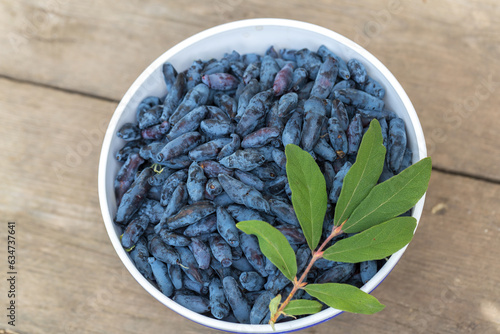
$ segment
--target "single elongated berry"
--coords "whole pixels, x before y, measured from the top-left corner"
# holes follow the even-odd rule
[[[121,241],[123,247],[127,249],[131,247],[136,244],[136,243],[143,234],[147,227],[150,221],[147,217],[141,216],[135,216],[128,225],[123,234]]]
[[[148,261],[151,267],[155,280],[163,294],[169,297],[174,293],[174,287],[170,278],[168,274],[168,269],[166,264],[160,261],[153,257],[149,257]]]
[[[199,220],[215,212],[215,207],[211,203],[199,202],[192,205],[188,205],[183,207],[175,216],[171,217],[166,220],[166,226],[171,230],[187,226],[195,223]]]
[[[273,139],[278,137],[281,133],[279,129],[274,127],[264,127],[259,129],[252,133],[251,133],[244,137],[241,143],[241,147],[245,149],[248,148],[254,148],[261,147],[269,143]]]
[[[191,240],[182,235],[171,232],[165,229],[162,229],[158,234],[162,240],[166,245],[175,246],[188,246],[191,242]]]
[[[250,208],[254,209],[268,213],[270,211],[268,202],[263,198],[261,193],[254,188],[247,185],[242,182],[231,177],[226,175],[222,174],[218,176],[219,181],[227,194],[237,203],[242,204]]]
[[[268,276],[264,288],[268,291],[270,291],[274,295],[278,294],[278,292],[282,290],[289,284],[291,284],[291,281],[279,271],[275,272],[275,273]]]
[[[266,161],[265,157],[256,150],[252,149],[245,149],[243,150],[238,150],[232,154],[228,156],[221,159],[220,162],[222,165],[228,168],[237,169],[244,171],[249,171],[257,167],[262,165]]]
[[[384,107],[384,102],[380,99],[369,94],[363,91],[352,88],[333,90],[334,99],[338,99],[344,103],[352,105],[357,108],[372,110],[377,110],[382,111]]]
[[[327,120],[327,118],[321,114],[311,111],[306,113],[304,119],[302,130],[301,143],[301,147],[306,151],[312,151],[318,140],[319,140],[321,129],[323,125]]]
[[[332,117],[336,117],[342,130],[347,131],[349,124],[349,117],[346,109],[344,104],[341,101],[337,100],[333,100],[332,103]]]
[[[201,132],[211,139],[225,137],[233,133],[235,128],[235,124],[231,122],[214,119],[206,119],[200,122],[200,128]]]
[[[145,168],[139,175],[135,180],[130,187],[123,196],[119,206],[118,207],[115,219],[117,223],[126,223],[139,208],[142,203],[146,197],[147,192],[150,190],[151,186],[148,180],[153,174],[154,172],[152,168]]]
[[[389,122],[388,139],[388,146],[387,161],[389,169],[395,173],[399,171],[402,164],[407,143],[406,133],[404,121],[400,118],[394,118]]]
[[[191,197],[192,202],[196,202],[201,201],[204,197],[204,192],[207,179],[204,173],[202,168],[200,167],[196,161],[190,165],[188,172],[188,178],[186,184],[190,199]]]
[[[177,75],[174,83],[169,90],[167,96],[165,97],[164,104],[161,117],[160,118],[161,121],[168,121],[170,117],[174,112],[178,106],[186,90],[186,75],[182,72]]]
[[[239,232],[236,227],[235,222],[233,218],[227,211],[227,210],[221,207],[217,207],[216,211],[217,215],[217,229],[221,237],[226,241],[229,246],[234,247],[239,246]]]
[[[265,182],[255,175],[247,172],[242,171],[237,169],[236,171],[235,169],[235,177],[241,181],[242,182],[252,187],[253,187],[259,191],[263,191],[264,190]]]
[[[330,56],[326,56],[326,58],[323,62],[319,69],[318,74],[315,79],[315,81],[311,91],[311,95],[319,98],[324,99],[328,97],[335,83],[339,70],[338,63],[335,59]]]
[[[223,267],[227,267],[231,266],[232,262],[232,255],[230,247],[224,239],[218,234],[213,233],[209,239],[210,248],[215,259],[221,263]]]
[[[351,77],[356,83],[361,84],[365,83],[368,77],[367,72],[364,66],[361,62],[356,59],[350,59],[347,63],[351,76]]]
[[[266,55],[262,58],[260,72],[260,82],[263,90],[269,89],[273,87],[274,81],[276,76],[280,70],[279,66],[274,58]]]
[[[183,232],[185,236],[192,237],[197,237],[211,233],[215,232],[217,229],[217,219],[215,214],[212,214],[200,219],[196,222],[188,226]]]
[[[195,312],[202,314],[208,312],[210,309],[210,302],[207,298],[197,295],[184,294],[180,293],[176,293],[173,298],[173,301]]]
[[[134,249],[130,253],[131,258],[139,272],[148,279],[153,280],[153,274],[151,268],[148,261],[149,256],[149,251],[147,247],[147,242],[145,237],[141,237],[136,243]]]
[[[179,255],[176,250],[172,247],[164,244],[159,236],[155,235],[149,242],[148,247],[151,254],[157,259],[165,263],[169,264],[176,265],[180,263],[180,259]]]
[[[167,264],[167,265],[169,276],[175,289],[178,290],[182,289],[183,285],[182,278],[182,270],[180,266],[179,265],[175,265]]]
[[[167,161],[169,160],[187,153],[192,149],[198,146],[201,141],[201,137],[200,133],[196,132],[189,132],[183,134],[171,141],[166,144],[157,155],[156,159],[160,162]]]
[[[217,319],[222,319],[228,316],[230,311],[230,307],[225,296],[223,287],[220,278],[213,278],[210,283],[209,287],[210,309],[213,316]]]
[[[219,90],[223,90],[225,91],[234,89],[238,86],[239,82],[237,78],[230,74],[226,73],[215,73],[211,74],[205,74],[202,78],[202,82],[212,89]]]
[[[264,323],[263,320],[269,312],[269,304],[271,300],[275,297],[274,294],[269,291],[263,291],[255,301],[252,307],[250,314],[250,323],[255,325],[259,324]]]
[[[298,112],[294,112],[286,124],[282,136],[282,140],[283,146],[290,144],[299,145],[301,140],[302,128],[302,115]]]
[[[362,137],[363,131],[362,123],[360,114],[356,114],[354,118],[352,119],[347,131],[348,147],[348,154],[357,154]]]
[[[273,88],[274,93],[276,96],[280,96],[284,94],[291,89],[292,82],[293,78],[294,64],[291,62],[287,62],[276,75],[274,79]]]
[[[232,276],[228,276],[223,278],[223,287],[225,294],[227,300],[232,310],[234,315],[240,323],[249,323],[250,319],[250,311],[251,309],[249,304],[245,297],[241,291],[236,280]]]
[[[265,269],[265,258],[260,249],[258,243],[257,239],[254,235],[250,235],[245,233],[240,233],[240,245],[243,251],[243,253],[248,261],[252,266],[261,276],[265,277],[269,276]]]
[[[195,237],[191,238],[191,242],[188,246],[192,253],[197,263],[199,268],[204,270],[210,268],[211,257],[210,248],[202,241],[198,238]]]
[[[165,82],[167,89],[167,91],[170,91],[172,86],[174,85],[177,74],[177,72],[173,65],[168,62],[162,65],[162,71]]]
[[[125,163],[121,167],[117,174],[114,184],[115,194],[118,205],[123,195],[129,189],[133,182],[136,174],[139,168],[145,161],[140,157],[138,153],[131,153],[128,157]]]
[[[285,94],[281,97],[279,101],[278,112],[278,116],[281,117],[286,117],[293,112],[296,108],[298,104],[298,96],[295,92],[291,92],[286,94]]]
[[[238,99],[238,106],[236,118],[241,118],[245,111],[249,103],[254,96],[261,91],[261,87],[259,82],[255,79],[252,79],[247,83]]]
[[[332,148],[334,149],[339,158],[343,158],[348,152],[349,147],[346,133],[342,129],[337,118],[333,117],[328,120],[328,132]]]
[[[229,116],[230,119],[234,119],[237,113],[238,105],[237,100],[230,96],[229,95],[220,93],[221,94],[216,94],[214,97],[214,102],[225,114]]]
[[[313,150],[318,156],[327,161],[328,161],[332,162],[336,160],[337,156],[336,152],[328,142],[326,138],[324,137],[320,137],[317,143],[314,147]]]

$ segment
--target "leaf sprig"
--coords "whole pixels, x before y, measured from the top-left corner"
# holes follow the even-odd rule
[[[280,316],[294,316],[318,313],[323,305],[315,300],[291,299],[299,289],[303,289],[310,295],[329,306],[344,311],[365,314],[373,314],[386,307],[374,297],[351,285],[337,283],[307,284],[306,277],[316,260],[323,258],[332,261],[351,263],[381,259],[391,255],[409,243],[416,227],[416,219],[412,217],[397,217],[413,207],[427,190],[431,172],[431,158],[425,158],[384,182],[377,184],[383,168],[386,150],[384,146],[380,125],[375,118],[363,137],[356,160],[345,177],[342,189],[335,208],[333,229],[319,247],[327,205],[327,196],[325,179],[314,159],[299,147],[291,144],[286,146],[285,151],[287,160],[286,169],[288,180],[292,193],[292,204],[308,245],[312,252],[312,257],[301,276],[297,277],[297,260],[294,252],[283,233],[266,222],[253,220],[240,222],[236,226],[244,232],[257,236],[262,253],[293,283],[293,288],[285,300],[279,295],[272,299],[269,306],[271,314],[269,323],[273,326]],[[331,240],[342,233],[358,233],[358,234],[339,241],[328,247]]]

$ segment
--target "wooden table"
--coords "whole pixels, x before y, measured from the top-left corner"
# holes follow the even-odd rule
[[[0,4],[0,111],[3,131],[0,143],[0,205],[3,221],[0,230],[2,261],[0,332],[30,333],[216,333],[185,319],[159,303],[139,286],[121,263],[110,243],[102,221],[97,194],[97,169],[101,143],[106,126],[120,98],[145,67],[167,49],[189,36],[210,27],[234,20],[258,17],[276,17],[302,20],[330,28],[361,44],[385,64],[399,80],[413,102],[423,126],[434,169],[420,226],[402,261],[374,293],[388,308],[373,316],[344,314],[333,320],[303,331],[307,333],[500,333],[500,116],[500,6],[496,0],[460,1],[393,0],[353,2],[306,1],[219,0],[210,3],[198,0],[185,3],[162,0],[132,0],[128,2],[87,0],[18,1],[2,0]],[[6,242],[8,221],[16,221],[17,253],[17,315],[15,328],[7,324]]]

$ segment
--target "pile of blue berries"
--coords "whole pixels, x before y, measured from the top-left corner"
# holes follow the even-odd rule
[[[115,192],[118,205],[115,221],[123,230],[121,242],[144,277],[179,304],[199,313],[226,321],[255,324],[267,323],[269,319],[269,301],[278,294],[287,295],[293,285],[260,251],[256,237],[240,232],[235,225],[239,221],[262,220],[272,224],[285,235],[297,254],[298,275],[312,257],[291,203],[291,192],[287,181],[285,147],[288,143],[298,145],[314,157],[325,176],[328,194],[328,208],[324,224],[324,238],[331,231],[334,208],[339,196],[344,177],[355,160],[361,139],[370,121],[376,117],[381,125],[387,157],[380,182],[385,181],[411,164],[412,152],[408,147],[404,122],[384,106],[385,89],[368,74],[362,63],[355,59],[345,61],[322,45],[316,52],[306,49],[297,50],[269,48],[263,56],[251,53],[241,55],[234,51],[219,59],[197,60],[185,71],[179,72],[169,63],[162,65],[167,90],[165,96],[145,98],[138,106],[135,123],[124,124],[116,134],[126,142],[115,156],[122,164],[115,181]],[[314,265],[306,281],[315,283],[342,282],[360,287],[376,273],[384,261],[370,261],[357,264],[341,263],[320,259]],[[302,289],[294,296],[304,299],[311,298]],[[349,236],[341,235],[332,242]]]

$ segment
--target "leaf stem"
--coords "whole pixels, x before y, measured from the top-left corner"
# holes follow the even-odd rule
[[[269,324],[274,325],[280,315],[284,314],[284,310],[293,297],[296,292],[308,284],[305,281],[309,272],[316,260],[317,260],[323,257],[323,250],[332,239],[337,236],[343,233],[342,229],[344,224],[347,220],[338,226],[334,226],[331,233],[319,247],[316,251],[313,251],[311,260],[300,277],[298,281],[295,276],[293,283],[293,287],[291,291],[285,300],[280,306],[277,312],[270,318]]]

